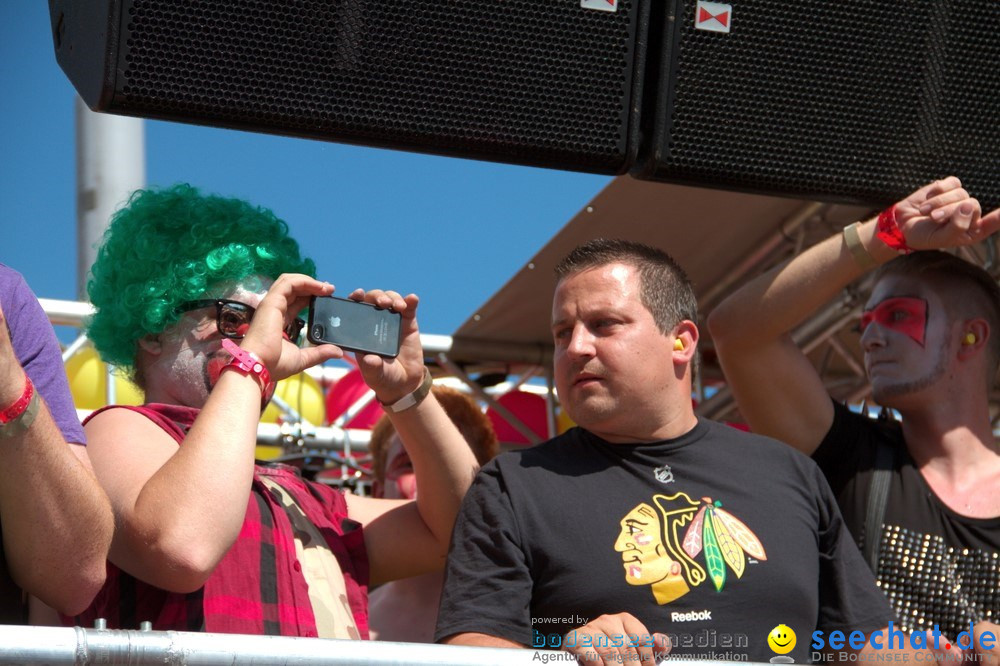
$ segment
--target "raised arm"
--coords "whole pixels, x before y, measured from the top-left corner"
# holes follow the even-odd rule
[[[386,410],[412,461],[417,485],[416,502],[367,498],[351,495],[347,497],[350,516],[363,524],[373,584],[442,569],[447,555],[452,529],[462,501],[479,467],[470,447],[433,394],[429,393],[415,405],[398,412]],[[365,380],[384,404],[392,404],[419,389],[424,381],[426,371],[416,318],[418,299],[412,294],[404,298],[395,292],[357,290],[350,297],[395,310],[402,315],[402,342],[400,352],[396,359],[385,359],[373,354],[359,355],[358,363]]]
[[[791,340],[790,332],[816,310],[868,270],[893,259],[898,253],[876,237],[877,217],[815,245],[793,259],[746,284],[717,307],[708,318],[709,327],[724,371],[744,417],[755,431],[781,439],[809,455],[817,448],[833,421],[833,406],[815,368]],[[957,178],[951,177],[925,186],[896,204],[896,220],[908,246],[915,249],[943,248],[976,243],[1000,227],[1000,210],[980,219],[979,203],[968,195]],[[852,251],[847,242],[856,231],[858,244]]]
[[[75,420],[65,376],[53,376],[64,372],[57,342],[43,311],[33,296],[21,304],[3,303],[17,320],[9,322],[0,309],[0,409],[18,402],[26,387],[26,377],[31,377],[36,391],[35,404],[0,431],[0,523],[3,533],[3,546],[9,572],[20,587],[59,611],[69,614],[80,612],[89,604],[105,580],[105,564],[114,524],[107,498],[94,477],[82,442],[67,442],[49,410],[43,392],[71,410],[63,418]],[[32,340],[17,340],[33,348],[21,366],[11,336],[30,335]],[[56,400],[51,391],[62,391],[66,400]],[[34,320],[30,326],[24,325],[26,319]]]
[[[261,409],[261,389],[254,378],[234,371],[222,372],[206,400],[190,382],[210,373],[204,357],[222,359],[217,331],[204,339],[204,346],[193,355],[171,351],[170,335],[181,335],[188,341],[195,339],[189,329],[180,334],[171,327],[155,340],[142,341],[153,358],[147,369],[147,401],[204,404],[182,445],[144,416],[128,410],[114,409],[100,413],[86,425],[95,469],[111,500],[118,522],[110,559],[123,570],[152,585],[184,594],[200,588],[238,536],[243,523],[253,475],[257,425]],[[302,350],[281,337],[284,320],[307,305],[309,296],[330,294],[333,287],[303,275],[281,275],[257,306],[253,321],[239,346],[258,355],[275,381],[342,353],[330,344]],[[201,353],[203,367],[185,373],[184,364],[197,364]]]

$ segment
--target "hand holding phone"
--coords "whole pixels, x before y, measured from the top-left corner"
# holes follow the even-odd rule
[[[314,344],[333,344],[346,351],[375,354],[388,358],[394,358],[399,354],[401,329],[401,314],[392,310],[379,308],[367,303],[329,296],[311,298],[307,334],[308,340]]]

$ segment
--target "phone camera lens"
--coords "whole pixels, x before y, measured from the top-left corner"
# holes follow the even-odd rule
[[[319,324],[315,324],[312,329],[312,333],[314,338],[321,339],[323,336],[325,331],[323,326]]]

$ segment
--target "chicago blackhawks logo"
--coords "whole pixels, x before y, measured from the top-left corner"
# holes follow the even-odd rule
[[[614,549],[621,554],[627,582],[632,585],[649,585],[658,604],[666,604],[686,594],[692,586],[697,586],[709,578],[717,591],[721,592],[727,582],[727,568],[739,579],[744,573],[748,556],[761,561],[766,560],[766,553],[760,541],[744,523],[723,507],[721,502],[705,497],[696,502],[683,492],[672,495],[655,494],[652,499],[656,509],[646,503],[637,504],[620,522],[621,530]]]

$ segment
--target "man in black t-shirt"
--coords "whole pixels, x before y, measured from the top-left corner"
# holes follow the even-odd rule
[[[699,336],[694,291],[680,267],[662,251],[627,241],[595,240],[575,249],[559,264],[552,314],[555,382],[563,409],[580,426],[535,448],[501,455],[485,466],[466,497],[453,537],[436,635],[442,642],[469,645],[563,648],[595,664],[652,663],[655,654],[670,649],[673,657],[754,661],[810,661],[817,638],[838,630],[864,639],[891,623],[893,616],[845,529],[833,495],[814,462],[779,443],[695,417],[691,400],[692,370]]]
[[[1000,227],[1000,209],[985,216],[955,177],[924,186],[872,220],[855,224],[742,287],[709,316],[709,325],[723,368],[743,415],[753,430],[785,441],[818,461],[836,494],[846,522],[858,543],[870,549],[880,586],[894,604],[905,630],[938,631],[966,648],[962,633],[1000,635],[996,622],[1000,612],[1000,452],[993,436],[989,400],[1000,357],[1000,290],[995,279],[981,269],[940,249],[980,243]],[[861,319],[861,344],[874,400],[902,415],[901,424],[871,420],[832,402],[816,370],[788,333],[855,280],[882,263]],[[871,490],[874,468],[889,482],[886,495]],[[871,497],[875,508],[884,507],[884,518],[865,525]],[[975,641],[981,657],[990,653]]]

